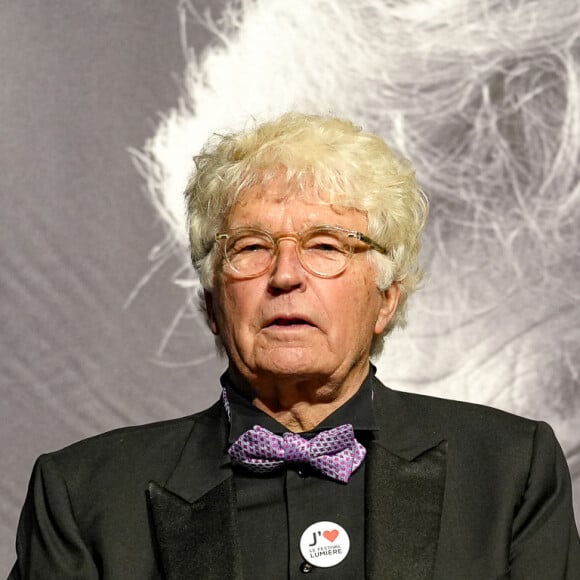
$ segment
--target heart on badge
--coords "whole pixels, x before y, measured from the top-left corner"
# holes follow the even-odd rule
[[[339,531],[335,529],[334,530],[326,531],[323,532],[323,536],[328,540],[331,542],[335,542],[334,541],[337,537],[339,535]]]
[[[311,524],[304,531],[300,539],[300,551],[306,563],[311,564],[317,568],[330,568],[339,564],[347,557],[350,549],[350,540],[348,532],[338,523],[330,521],[319,521]]]

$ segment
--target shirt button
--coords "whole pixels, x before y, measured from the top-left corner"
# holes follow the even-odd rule
[[[303,562],[300,567],[300,571],[305,574],[307,574],[311,572],[313,568],[314,567],[310,564],[311,563]]]
[[[307,475],[304,469],[302,468],[298,468],[297,470],[297,474],[298,474],[300,478],[305,478]]]

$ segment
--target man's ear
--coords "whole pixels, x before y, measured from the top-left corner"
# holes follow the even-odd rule
[[[205,307],[208,324],[210,329],[214,335],[219,335],[219,328],[216,319],[215,314],[215,310],[213,302],[213,294],[208,290],[204,290],[204,297]]]
[[[393,282],[386,290],[382,291],[382,302],[376,322],[374,331],[376,335],[382,334],[388,326],[396,313],[401,294],[400,286],[398,282]]]

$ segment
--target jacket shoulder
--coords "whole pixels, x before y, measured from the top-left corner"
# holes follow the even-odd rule
[[[548,448],[556,450],[558,444],[552,430],[546,423],[522,417],[483,405],[439,398],[420,394],[392,390],[380,384],[375,389],[379,423],[384,434],[385,445],[402,452],[404,456],[411,457],[414,452],[445,441],[455,464],[466,466],[485,465],[509,472],[518,471],[525,477],[536,452]]]
[[[196,425],[203,422],[219,422],[223,413],[219,402],[211,407],[198,413],[179,418],[146,424],[119,428],[78,441],[59,450],[41,455],[38,460],[39,466],[52,465],[62,474],[74,489],[75,484],[82,485],[90,481],[112,484],[127,479],[138,480],[141,473],[162,480],[178,461],[184,447]]]

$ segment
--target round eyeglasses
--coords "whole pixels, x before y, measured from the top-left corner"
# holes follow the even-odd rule
[[[338,276],[345,270],[354,253],[371,249],[387,255],[387,250],[363,233],[335,226],[324,226],[312,227],[304,232],[284,233],[274,236],[267,231],[256,228],[237,228],[215,235],[215,240],[220,243],[232,276],[242,278],[251,278],[260,276],[270,269],[278,252],[279,243],[283,240],[293,240],[296,244],[296,253],[301,264],[307,271],[316,276],[326,278]],[[360,247],[361,242],[367,247]]]

